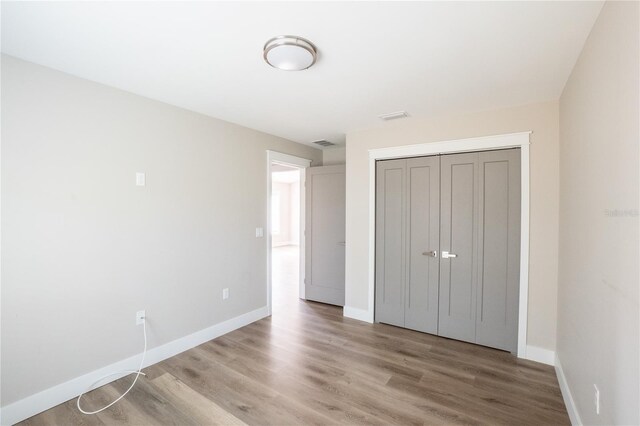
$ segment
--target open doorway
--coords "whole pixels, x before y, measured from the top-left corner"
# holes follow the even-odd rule
[[[300,262],[300,243],[301,215],[300,204],[301,186],[300,169],[298,168],[272,162],[271,169],[271,218],[272,282],[272,305],[275,312],[286,306],[297,302],[300,296],[299,292]]]
[[[306,171],[310,164],[310,160],[272,151],[267,151],[267,187],[268,191],[267,204],[267,289],[269,313],[283,311],[288,308],[297,306],[299,299],[305,299],[305,287],[304,283],[305,271],[305,187]]]

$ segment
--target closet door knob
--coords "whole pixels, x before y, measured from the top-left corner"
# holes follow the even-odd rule
[[[434,251],[423,252],[422,255],[427,256],[434,257],[435,259],[438,255],[437,251],[433,250]]]

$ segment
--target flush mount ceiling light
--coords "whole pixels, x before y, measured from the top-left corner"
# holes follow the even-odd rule
[[[271,66],[278,69],[289,71],[297,71],[304,70],[312,66],[316,62],[317,56],[317,50],[314,44],[307,40],[297,36],[283,35],[271,39],[264,45],[263,56],[264,60]]]

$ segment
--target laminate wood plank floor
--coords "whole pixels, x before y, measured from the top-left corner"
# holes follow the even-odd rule
[[[78,412],[74,399],[24,421],[22,425],[122,425],[126,424],[141,425],[263,425],[352,424],[383,425],[460,424],[557,425],[570,424],[553,367],[518,359],[505,352],[381,324],[369,324],[342,317],[342,308],[298,300],[296,284],[297,251],[290,247],[274,250],[274,315],[251,324],[145,369],[146,377],[141,377],[132,391],[116,405],[96,415],[84,415]],[[86,409],[95,409],[113,400],[130,385],[133,375],[94,390],[83,399]]]

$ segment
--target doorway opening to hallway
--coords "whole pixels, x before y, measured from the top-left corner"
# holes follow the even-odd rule
[[[304,297],[300,293],[301,230],[302,230],[301,194],[302,190],[301,169],[297,167],[276,163],[271,163],[271,220],[270,224],[271,232],[271,273],[272,307],[273,311],[277,312],[297,302],[299,298]]]

